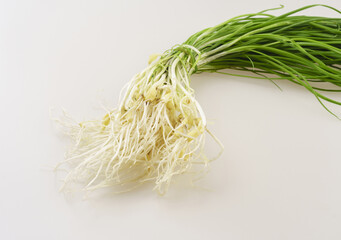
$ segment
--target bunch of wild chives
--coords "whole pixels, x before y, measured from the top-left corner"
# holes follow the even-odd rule
[[[182,44],[174,47],[158,57],[153,57],[149,66],[142,72],[134,76],[127,86],[125,94],[118,109],[109,110],[102,119],[74,124],[70,121],[63,122],[74,142],[63,164],[69,163],[71,167],[64,183],[77,182],[84,182],[87,190],[117,185],[124,185],[130,189],[146,182],[154,181],[156,190],[161,194],[166,191],[173,177],[180,174],[193,171],[193,164],[209,165],[209,160],[202,151],[206,126],[206,118],[199,104],[194,97],[194,92],[190,85],[190,76],[195,73],[214,72],[230,74],[219,70],[226,69],[234,69],[252,72],[257,74],[251,78],[261,78],[273,80],[285,79],[302,86],[314,94],[323,107],[329,111],[322,100],[341,105],[341,103],[324,96],[326,91],[341,92],[341,18],[293,15],[311,7],[322,6],[341,13],[338,9],[323,5],[310,5],[279,16],[270,15],[267,10],[254,14],[247,14],[233,18],[214,27],[208,28],[193,35]],[[322,82],[329,84],[333,88],[326,88],[318,84]],[[212,135],[219,144],[221,143]]]

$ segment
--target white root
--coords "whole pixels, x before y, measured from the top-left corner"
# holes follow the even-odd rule
[[[67,134],[73,139],[73,146],[68,152],[65,160],[60,164],[70,164],[70,170],[65,180],[65,187],[74,182],[84,182],[87,190],[117,185],[125,185],[133,187],[146,182],[155,182],[155,189],[161,194],[166,192],[173,177],[193,170],[191,165],[199,163],[206,167],[209,161],[203,154],[204,134],[206,127],[206,118],[199,104],[194,97],[194,91],[189,86],[189,72],[192,67],[187,59],[183,62],[184,52],[174,57],[170,57],[166,53],[153,62],[144,71],[137,75],[126,85],[127,89],[118,109],[110,111],[101,119],[94,121],[88,121],[77,124],[71,121],[63,123],[67,130]]]

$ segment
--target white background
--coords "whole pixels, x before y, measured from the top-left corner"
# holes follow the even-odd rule
[[[117,104],[119,91],[130,78],[145,67],[150,54],[159,53],[187,39],[191,34],[240,14],[255,12],[284,4],[286,8],[273,14],[278,14],[316,1],[279,1],[275,0],[203,1],[69,1],[4,1],[0,2],[0,110],[1,114],[0,201],[0,239],[209,239],[240,239],[278,240],[287,239],[332,240],[341,239],[341,164],[340,149],[341,123],[323,109],[314,97],[304,89],[285,81],[279,83],[283,90],[279,91],[270,81],[206,74],[192,77],[192,86],[209,120],[214,121],[209,127],[225,145],[225,153],[211,165],[211,171],[200,183],[206,190],[179,183],[174,185],[165,197],[160,197],[148,186],[123,195],[106,194],[85,200],[78,196],[64,195],[58,192],[59,182],[54,173],[45,169],[63,159],[68,141],[59,134],[49,116],[50,107],[60,110],[62,106],[79,121],[102,116],[98,102],[103,101],[114,108]],[[317,8],[305,13],[328,16],[338,16],[329,10]],[[340,1],[321,1],[340,9]],[[333,110],[341,116],[341,107],[328,105]],[[329,95],[341,102],[340,93]],[[209,147],[208,151],[213,153],[215,149]]]

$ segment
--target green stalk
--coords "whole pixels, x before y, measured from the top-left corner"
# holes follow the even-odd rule
[[[303,7],[279,16],[275,16],[265,13],[274,9],[265,10],[255,14],[246,14],[232,18],[214,27],[208,28],[193,35],[182,45],[174,47],[167,56],[179,56],[179,52],[186,52],[181,62],[190,61],[192,65],[189,73],[214,72],[237,76],[274,80],[285,79],[304,87],[314,95],[324,108],[335,116],[322,102],[322,100],[336,104],[341,105],[341,102],[329,98],[320,92],[341,92],[341,18],[332,18],[316,16],[293,15],[312,7],[324,7],[341,14],[341,11],[326,5],[316,4]],[[233,69],[252,72],[259,76],[253,76],[220,72],[224,69]],[[327,87],[316,86],[316,83],[328,83]],[[198,50],[195,51],[183,46],[190,46]]]

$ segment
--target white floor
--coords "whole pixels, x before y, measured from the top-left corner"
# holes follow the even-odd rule
[[[78,196],[64,195],[58,192],[59,182],[54,173],[45,170],[62,159],[68,141],[59,134],[48,116],[50,107],[60,110],[62,106],[79,121],[103,115],[98,102],[103,101],[114,108],[117,104],[119,91],[130,78],[145,67],[150,53],[160,53],[185,39],[195,32],[241,14],[258,11],[283,4],[287,7],[275,15],[316,1],[274,1],[270,0],[252,1],[179,1],[34,1],[0,1],[0,123],[1,128],[0,189],[0,239],[7,239],[190,239],[275,240],[293,239],[302,240],[341,239],[341,159],[340,154],[341,122],[324,110],[310,93],[288,82],[279,82],[282,92],[268,81],[209,74],[193,76],[192,86],[209,120],[215,124],[208,126],[225,145],[225,153],[211,165],[211,171],[199,184],[206,189],[194,188],[180,182],[174,184],[166,196],[160,197],[147,186],[131,193],[121,195],[105,194],[85,200]],[[330,11],[319,8],[306,13],[327,16],[338,16]],[[321,2],[341,8],[339,0]],[[341,116],[341,106],[328,106]],[[217,149],[209,143],[208,152],[212,155]],[[329,95],[341,102],[341,95],[336,93]]]

